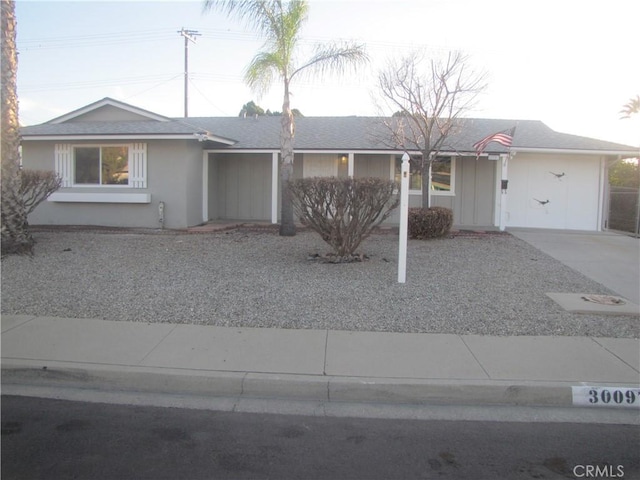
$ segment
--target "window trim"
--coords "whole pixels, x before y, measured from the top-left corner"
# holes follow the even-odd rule
[[[444,190],[432,190],[432,195],[447,196],[455,196],[455,179],[456,161],[457,157],[450,155],[439,155],[439,157],[448,157],[451,163],[450,188],[448,191]]]

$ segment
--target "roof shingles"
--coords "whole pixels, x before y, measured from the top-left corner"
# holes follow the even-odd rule
[[[205,131],[215,136],[237,141],[229,149],[271,149],[276,150],[280,148],[280,117],[263,116],[255,118],[227,117],[202,117],[174,118],[168,121],[105,121],[49,123],[21,128],[24,141],[41,137],[78,137],[131,135],[144,136],[151,138],[174,135],[191,135]],[[449,138],[443,150],[450,151],[472,152],[474,143],[490,134],[516,127],[512,146],[514,150],[521,148],[618,152],[627,154],[631,152],[638,153],[638,148],[600,140],[556,132],[540,121],[496,119],[461,119],[459,128]],[[381,117],[354,117],[296,117],[296,133],[294,147],[298,150],[390,150],[388,139],[389,135]],[[498,143],[489,143],[486,153],[501,153],[509,150]]]

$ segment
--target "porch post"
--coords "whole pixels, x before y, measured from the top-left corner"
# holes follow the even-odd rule
[[[352,152],[348,153],[348,177],[353,179],[354,175],[354,154],[355,153]]]
[[[508,178],[508,160],[511,154],[501,154],[501,176],[500,217],[499,230],[504,231],[506,227],[506,215]]]
[[[278,170],[279,164],[279,156],[278,152],[272,152],[272,163],[271,196],[271,224],[278,224],[278,184],[279,174]]]

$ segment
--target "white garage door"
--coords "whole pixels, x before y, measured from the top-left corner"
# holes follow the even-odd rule
[[[561,155],[540,155],[519,153],[509,161],[508,172],[509,184],[506,211],[506,226],[542,228],[585,230],[599,230],[601,158],[593,156]]]

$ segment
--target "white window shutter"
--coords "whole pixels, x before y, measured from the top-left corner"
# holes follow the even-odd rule
[[[71,187],[73,180],[73,169],[72,146],[69,144],[55,144],[55,171],[60,177],[62,181],[61,187]]]
[[[133,188],[147,188],[147,143],[136,143],[131,146],[131,151],[129,169],[129,186]]]

